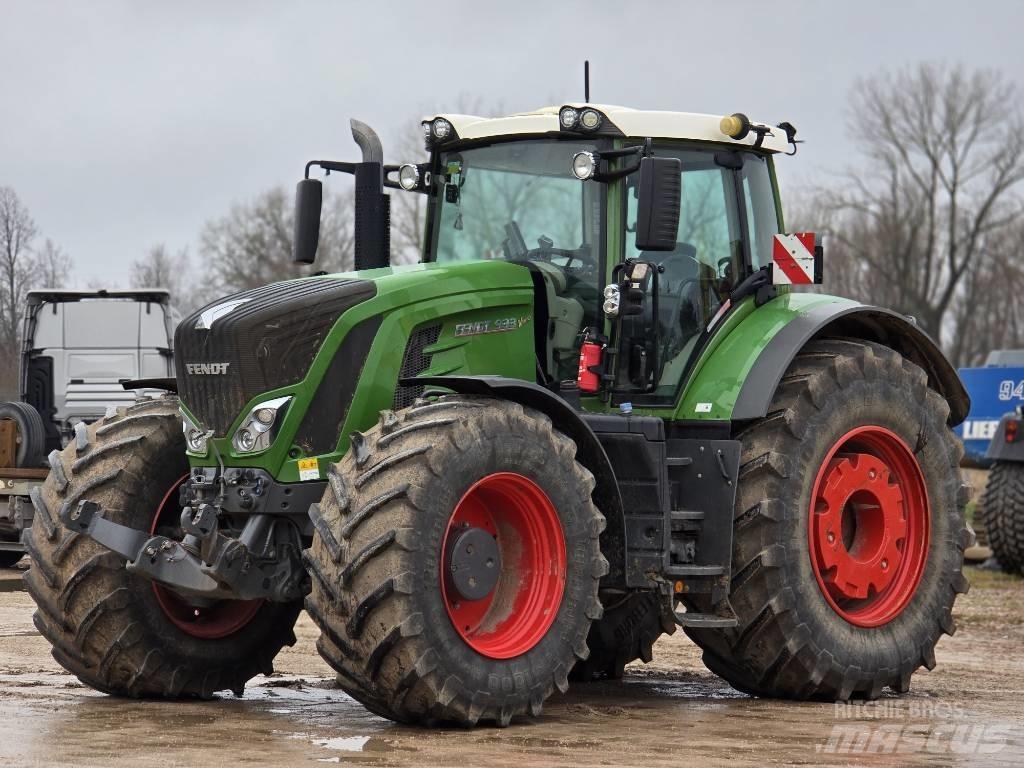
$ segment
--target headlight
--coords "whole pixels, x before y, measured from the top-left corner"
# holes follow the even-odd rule
[[[212,433],[207,431],[202,430],[186,415],[184,411],[179,409],[183,419],[182,428],[186,443],[187,451],[195,455],[205,456],[208,450],[208,440]]]
[[[592,131],[600,127],[602,121],[601,114],[595,110],[591,109],[585,109],[580,115],[580,124],[585,130]]]
[[[453,133],[453,128],[450,122],[443,118],[439,117],[434,119],[431,125],[432,133],[435,139],[442,141],[448,138]]]
[[[571,129],[576,127],[579,117],[579,113],[575,108],[568,106],[561,108],[559,114],[559,118],[561,126],[566,129]]]
[[[277,432],[285,407],[291,399],[291,395],[263,402],[257,405],[248,413],[234,434],[232,444],[237,453],[251,453],[267,449],[271,444]]]
[[[207,449],[207,438],[205,434],[196,429],[190,429],[186,427],[185,431],[186,435],[186,441],[190,452],[197,453],[205,453]]]
[[[603,294],[604,300],[602,308],[607,317],[614,318],[619,314],[620,304],[620,289],[618,284],[608,284],[604,289]]]
[[[418,167],[412,164],[404,164],[399,167],[398,176],[399,185],[405,190],[410,191],[414,190],[419,186],[420,180],[420,173]]]
[[[240,452],[250,452],[256,447],[257,437],[253,431],[247,428],[241,428],[236,434],[234,443]]]
[[[589,151],[580,151],[573,155],[572,162],[572,173],[577,179],[584,180],[590,179],[595,175],[598,165],[598,159],[595,154]]]

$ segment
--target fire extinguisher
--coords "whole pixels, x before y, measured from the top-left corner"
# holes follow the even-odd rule
[[[599,391],[603,366],[603,352],[607,345],[607,338],[597,333],[596,329],[588,328],[582,332],[577,380],[577,385],[580,393],[591,394]]]

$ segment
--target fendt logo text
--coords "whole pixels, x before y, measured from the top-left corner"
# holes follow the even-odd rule
[[[194,375],[222,375],[226,374],[230,363],[224,362],[218,363],[186,363],[186,367],[187,373]]]

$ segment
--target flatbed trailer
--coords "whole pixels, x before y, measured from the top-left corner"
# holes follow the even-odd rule
[[[25,550],[21,540],[21,532],[31,525],[33,511],[30,496],[33,489],[41,485],[48,475],[48,470],[41,468],[0,468],[0,566],[7,567],[17,561],[6,555],[11,552],[23,554]]]
[[[30,496],[33,488],[42,484],[49,472],[44,468],[17,468],[13,467],[16,450],[16,426],[11,420],[0,420],[0,567],[8,567],[19,559],[8,553],[24,554],[24,547],[21,541],[21,531],[32,523],[32,506]]]

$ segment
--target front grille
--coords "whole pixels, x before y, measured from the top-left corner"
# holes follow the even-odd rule
[[[175,333],[175,360],[179,394],[183,404],[217,436],[223,436],[246,403],[260,393],[297,383],[303,378],[333,325],[344,311],[374,295],[376,286],[369,281],[322,277],[281,282],[234,294],[203,307],[181,322]],[[244,303],[210,323],[209,329],[195,327],[206,310],[244,299]]]
[[[433,355],[423,353],[425,348],[436,343],[439,337],[441,329],[440,324],[421,327],[412,333],[407,344],[399,375],[399,380],[416,377],[428,369]],[[410,406],[424,392],[424,386],[420,385],[410,386],[397,385],[392,406],[396,410]]]
[[[338,444],[342,427],[356,390],[370,349],[380,327],[382,319],[381,315],[374,315],[360,322],[348,332],[334,356],[318,386],[294,438],[294,442],[309,456],[332,452]]]

